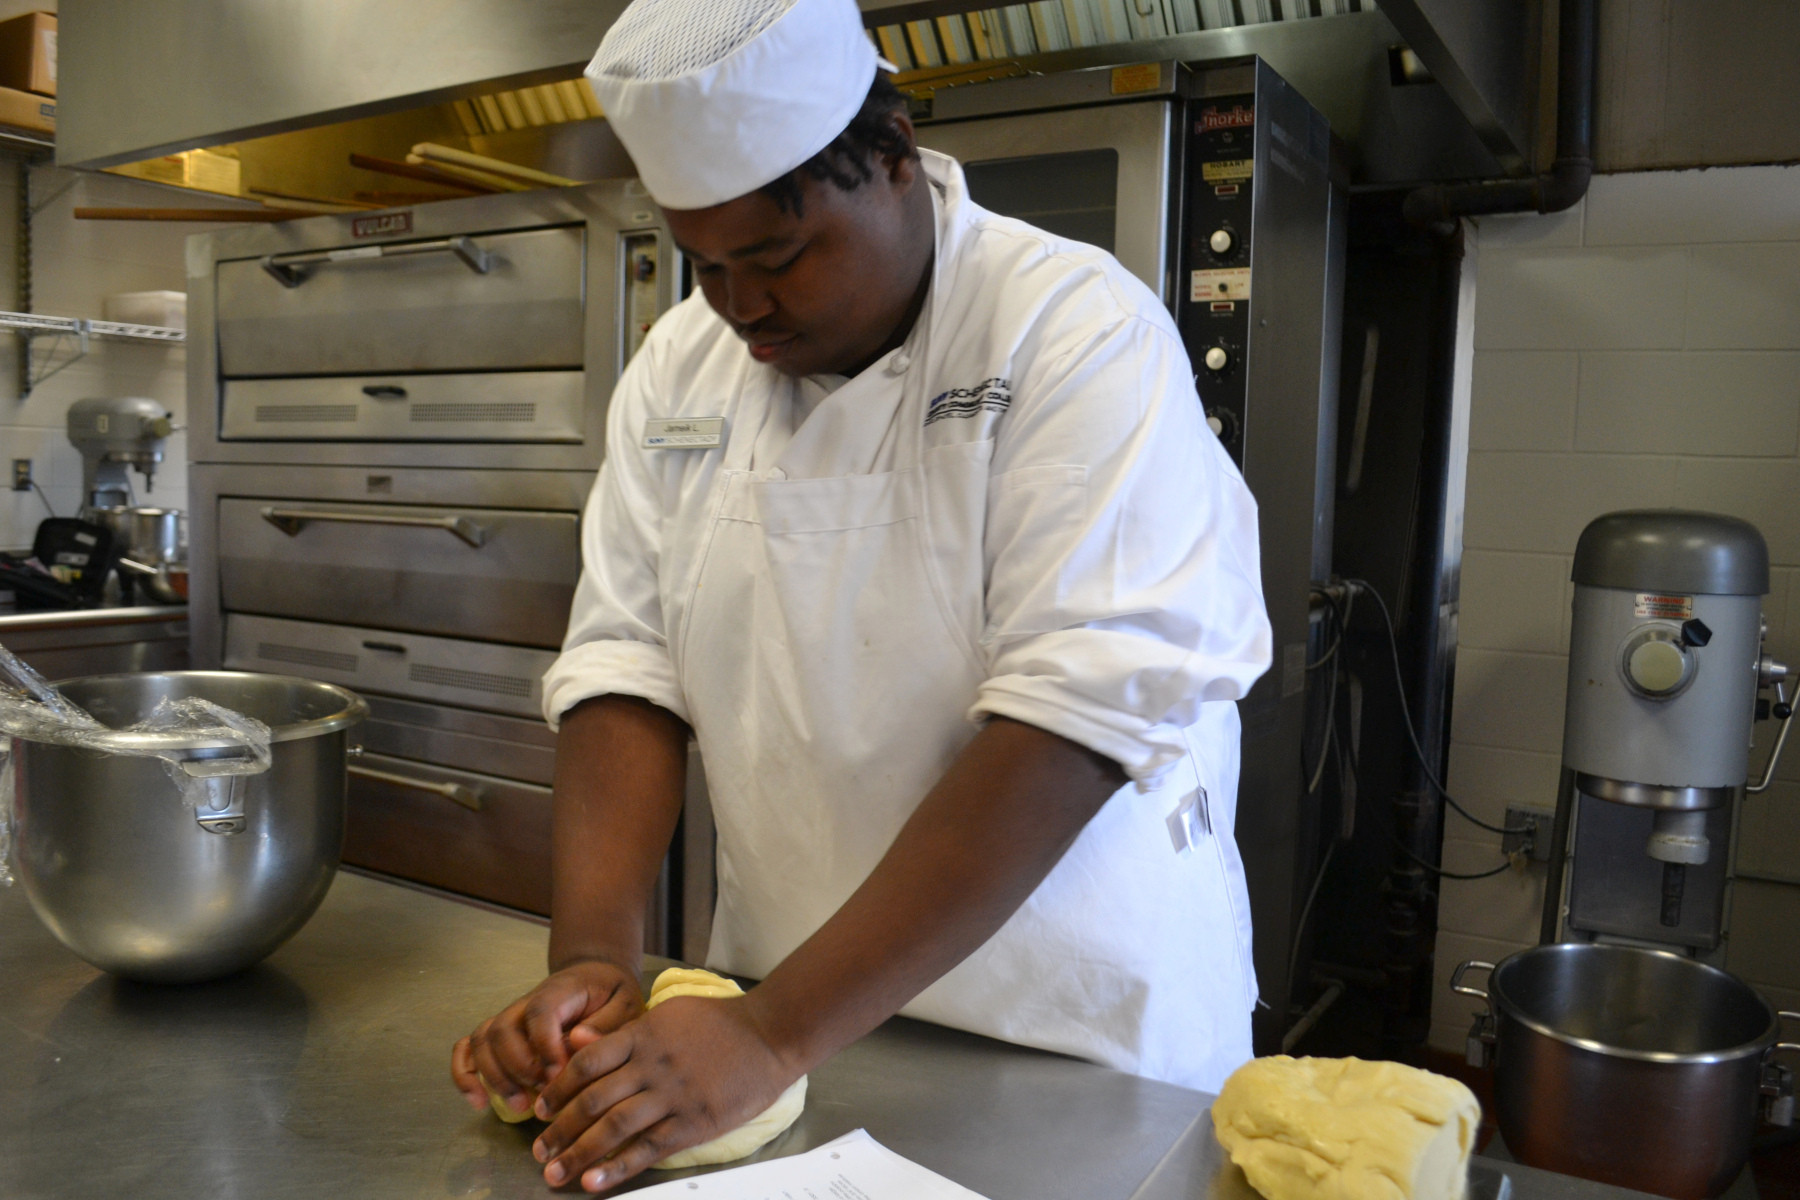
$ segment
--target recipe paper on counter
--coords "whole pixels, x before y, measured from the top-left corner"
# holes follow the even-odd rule
[[[811,1151],[706,1175],[674,1181],[634,1192],[634,1200],[782,1200],[982,1200],[986,1198],[900,1156],[874,1140],[865,1130],[859,1129]]]

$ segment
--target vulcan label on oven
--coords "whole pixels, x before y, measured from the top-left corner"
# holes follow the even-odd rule
[[[1686,620],[1693,616],[1693,598],[1689,596],[1638,593],[1635,598],[1634,615],[1639,618]]]
[[[645,448],[660,449],[697,449],[721,447],[725,422],[723,417],[682,419],[650,419],[646,421],[643,444]]]
[[[1247,301],[1250,297],[1250,269],[1246,267],[1234,268],[1193,270],[1191,277],[1190,301],[1195,303],[1219,301]]]
[[[1209,184],[1216,184],[1247,181],[1253,177],[1254,169],[1254,159],[1250,158],[1220,160],[1202,162],[1202,179]]]
[[[354,218],[351,223],[353,237],[360,238],[392,235],[412,231],[412,212],[408,210],[394,213],[386,213],[374,216]]]

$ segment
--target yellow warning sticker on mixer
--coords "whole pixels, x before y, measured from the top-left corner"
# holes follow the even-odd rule
[[[1639,593],[1635,597],[1634,615],[1639,618],[1686,620],[1693,616],[1693,598],[1688,596]]]

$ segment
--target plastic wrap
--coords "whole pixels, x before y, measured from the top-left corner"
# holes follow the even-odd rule
[[[160,699],[148,718],[129,727],[125,733],[177,733],[185,740],[227,744],[221,753],[217,748],[200,758],[191,751],[134,751],[161,758],[169,775],[190,807],[210,802],[210,779],[258,774],[268,770],[271,762],[271,731],[264,723],[197,696],[174,700]],[[99,735],[88,733],[83,735],[94,748],[107,749]]]
[[[211,804],[212,780],[263,773],[271,764],[271,730],[262,722],[199,697],[161,698],[147,718],[122,729],[111,729],[59,694],[33,670],[0,645],[0,670],[11,677],[23,691],[0,691],[0,887],[13,882],[12,860],[15,764],[9,751],[14,738],[115,754],[159,758],[189,807]]]
[[[12,863],[13,819],[13,766],[10,753],[10,739],[4,739],[0,744],[0,887],[10,887],[14,882]]]

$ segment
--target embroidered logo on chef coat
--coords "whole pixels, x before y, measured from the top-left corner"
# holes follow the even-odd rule
[[[929,402],[924,424],[928,426],[942,419],[973,417],[983,412],[1004,413],[1012,402],[1011,381],[999,378],[990,378],[971,387],[950,389],[938,395]]]

